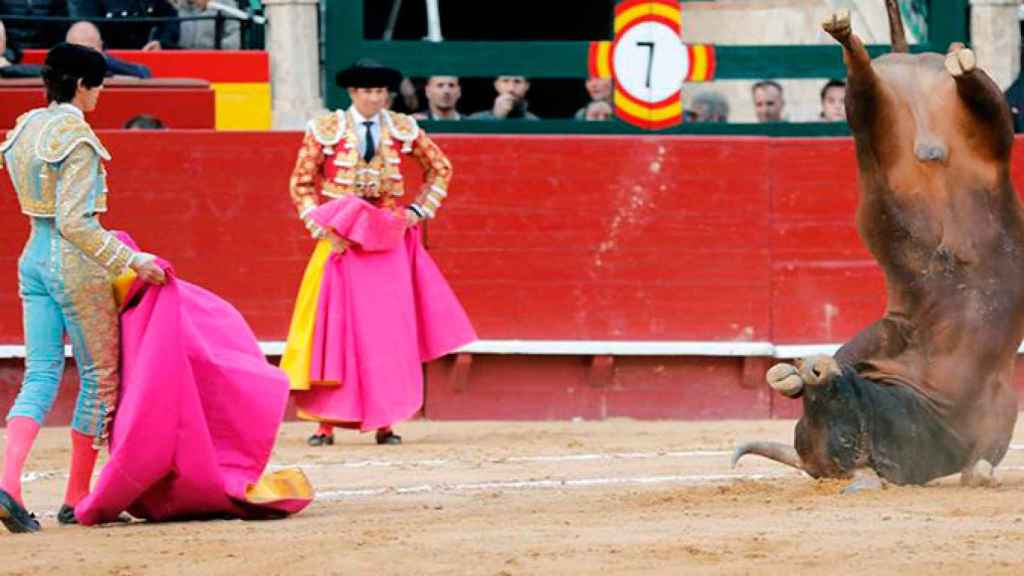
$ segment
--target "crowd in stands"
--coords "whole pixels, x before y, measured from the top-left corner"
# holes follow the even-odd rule
[[[217,2],[209,0],[0,0],[0,17],[10,17],[6,23],[0,18],[0,77],[29,77],[41,74],[39,65],[21,64],[21,49],[47,48],[61,41],[93,47],[107,58],[109,76],[148,78],[152,75],[146,66],[117,59],[107,53],[108,49],[160,50],[169,49],[210,49],[216,47],[219,31],[221,49],[238,49],[241,44],[239,21],[232,19],[190,19],[202,16],[217,16]],[[404,79],[398,91],[391,95],[393,109],[413,113],[418,119],[502,121],[540,119],[529,107],[530,80],[524,76],[502,75],[493,80],[494,97],[490,107],[482,110],[459,110],[462,93],[459,78],[454,76],[434,76],[427,79],[423,87],[424,103],[411,79]],[[572,116],[578,121],[605,121],[614,117],[613,84],[610,79],[589,78],[584,82],[588,99]],[[751,103],[758,122],[786,122],[785,95],[782,85],[772,80],[762,80],[751,85]],[[690,95],[684,114],[687,122],[729,122],[729,101],[710,87]],[[844,104],[845,84],[842,80],[829,80],[822,89],[819,121],[834,122],[845,120]],[[166,16],[171,19],[156,21],[125,20]],[[245,0],[219,0],[219,4],[240,5]]]
[[[493,83],[495,94],[492,106],[483,110],[468,112],[459,109],[459,101],[463,93],[457,76],[432,76],[427,79],[423,87],[426,103],[420,108],[418,97],[413,93],[410,98],[406,93],[414,90],[407,86],[407,78],[400,93],[392,94],[392,109],[414,113],[414,117],[423,120],[539,120],[538,116],[530,112],[528,97],[531,82],[523,76],[498,76]],[[588,99],[575,113],[573,119],[583,121],[609,121],[614,115],[613,103],[613,82],[609,79],[591,77],[584,82]],[[786,122],[784,90],[777,81],[763,80],[754,83],[751,89],[751,102],[758,122]],[[729,101],[721,94],[709,88],[697,91],[692,95],[684,112],[686,122],[729,122]],[[821,109],[816,118],[823,122],[845,122],[845,84],[843,80],[832,79],[826,82],[821,91]]]
[[[8,47],[17,50],[33,48],[47,49],[64,39],[70,26],[77,21],[84,20],[93,22],[103,36],[105,47],[111,49],[146,50],[175,49],[213,49],[217,47],[217,17],[220,12],[218,5],[237,7],[243,4],[241,0],[113,0],[0,0],[0,19],[6,19]],[[241,44],[239,20],[221,15],[220,47],[224,49],[238,49]]]

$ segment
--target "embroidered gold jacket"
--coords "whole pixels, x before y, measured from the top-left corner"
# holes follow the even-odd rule
[[[0,147],[0,168],[6,167],[17,194],[22,212],[29,216],[54,219],[61,236],[98,264],[115,274],[120,273],[132,260],[134,252],[100,225],[97,215],[107,210],[106,173],[101,160],[109,160],[110,156],[77,108],[66,104],[52,104],[46,108],[35,109],[21,116]]]
[[[433,218],[446,196],[452,173],[451,164],[437,145],[433,143],[410,116],[382,110],[380,141],[375,157],[368,163],[359,154],[358,138],[351,113],[347,111],[336,111],[310,121],[290,180],[290,194],[299,214],[303,215],[318,204],[317,193],[329,198],[338,198],[351,195],[372,199],[381,206],[394,206],[396,199],[404,195],[403,179],[399,168],[402,154],[411,154],[419,163],[423,171],[423,189],[410,206],[419,214],[428,218]]]

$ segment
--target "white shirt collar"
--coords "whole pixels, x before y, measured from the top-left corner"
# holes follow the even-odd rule
[[[381,113],[376,114],[373,118],[366,118],[359,113],[359,112],[354,105],[350,109],[353,116],[353,119],[357,125],[362,126],[364,122],[368,121],[376,123],[380,122]]]
[[[69,103],[62,103],[58,104],[54,103],[49,106],[55,110],[59,110],[73,114],[80,118],[84,119],[84,114],[80,109],[73,105]]]

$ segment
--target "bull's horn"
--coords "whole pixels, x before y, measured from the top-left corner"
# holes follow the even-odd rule
[[[731,463],[732,467],[735,467],[739,460],[746,454],[754,454],[762,456],[783,464],[785,464],[800,470],[803,470],[801,459],[795,449],[788,445],[777,442],[754,441],[742,444],[735,449]]]

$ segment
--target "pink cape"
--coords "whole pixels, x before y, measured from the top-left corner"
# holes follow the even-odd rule
[[[204,289],[175,278],[166,263],[167,285],[145,287],[137,279],[131,290],[137,303],[121,312],[122,370],[121,394],[112,427],[109,460],[91,494],[74,509],[78,521],[87,525],[113,521],[124,509],[136,517],[153,521],[224,516],[251,518],[275,517],[297,512],[309,504],[313,495],[287,490],[289,496],[254,499],[246,492],[261,479],[285,411],[289,388],[287,376],[267,362],[243,317],[229,304]]]
[[[310,215],[319,224],[354,242],[343,254],[332,254],[327,260],[319,292],[312,344],[311,381],[325,384],[294,392],[296,403],[304,416],[337,423],[358,423],[362,431],[384,427],[412,417],[423,404],[422,363],[443,356],[476,339],[476,335],[463,308],[436,265],[422,245],[419,228],[406,229],[403,220],[358,198],[343,198],[323,204]]]

